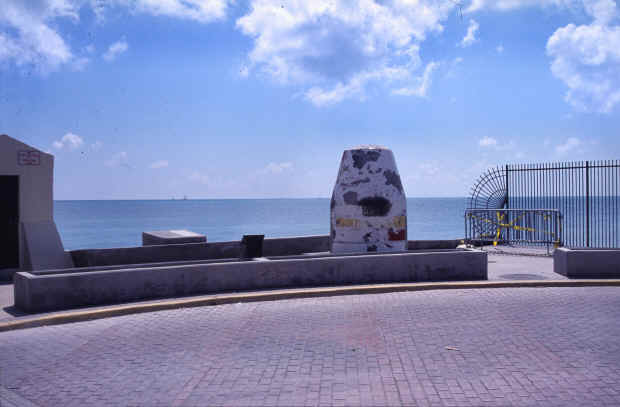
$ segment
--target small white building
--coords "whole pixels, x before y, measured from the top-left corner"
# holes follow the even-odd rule
[[[54,156],[36,149],[6,135],[0,135],[0,279],[11,278],[14,272],[24,270],[52,269],[73,267],[73,263],[69,254],[65,252],[53,218],[53,174]]]

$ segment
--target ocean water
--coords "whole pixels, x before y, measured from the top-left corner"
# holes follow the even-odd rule
[[[314,199],[251,199],[185,200],[55,201],[54,206],[55,221],[66,250],[89,248],[107,248],[140,246],[142,231],[178,229],[185,229],[204,234],[209,242],[238,240],[245,234],[263,234],[267,237],[282,237],[329,234],[330,227],[329,222],[330,200],[326,198]],[[467,198],[408,198],[408,236],[409,240],[424,239],[455,239],[464,237],[464,212],[467,206]]]

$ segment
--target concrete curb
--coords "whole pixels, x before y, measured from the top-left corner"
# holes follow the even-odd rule
[[[581,280],[530,280],[496,281],[447,282],[425,283],[405,283],[308,288],[275,290],[254,292],[208,295],[183,299],[163,300],[152,303],[115,306],[102,309],[79,311],[70,311],[30,318],[26,317],[17,320],[0,323],[0,332],[29,328],[92,320],[141,313],[184,308],[246,302],[270,301],[288,299],[364,294],[449,289],[508,288],[531,287],[582,287],[605,286],[620,286],[620,279],[583,279]]]

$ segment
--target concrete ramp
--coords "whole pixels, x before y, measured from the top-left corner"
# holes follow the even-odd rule
[[[24,248],[24,258],[23,269],[28,270],[62,269],[75,267],[69,253],[65,252],[60,236],[53,221],[41,221],[39,222],[22,222],[22,228]]]

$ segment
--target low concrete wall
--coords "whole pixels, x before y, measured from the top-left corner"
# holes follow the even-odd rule
[[[132,247],[124,248],[74,250],[70,252],[71,256],[76,267],[87,267],[110,266],[166,262],[192,261],[211,259],[239,258],[240,243],[236,241],[225,242],[198,243]],[[329,235],[324,235],[265,239],[263,245],[263,253],[264,257],[297,255],[306,253],[327,252],[329,248]],[[461,240],[409,240],[408,245],[408,250],[454,249],[460,244]]]
[[[40,275],[24,272],[16,273],[14,283],[15,305],[25,311],[36,312],[70,308],[90,305],[118,303],[144,299],[170,297],[231,291],[242,291],[273,288],[422,281],[481,280],[487,279],[487,254],[481,251],[469,250],[455,250],[448,252],[380,254],[341,257],[335,256],[282,260],[265,260],[156,267],[130,268],[102,271],[64,273]]]
[[[75,250],[70,252],[76,267],[88,267],[167,262],[230,258],[239,258],[240,241],[227,242],[198,243],[166,245],[131,247],[127,248],[95,249]],[[264,240],[263,250],[264,256],[291,255],[313,252],[327,251],[329,247],[329,235],[322,236],[310,236],[283,238],[273,238]]]
[[[408,240],[408,250],[419,250],[442,249],[454,249],[462,243],[462,239],[456,239],[452,240]]]
[[[146,263],[168,262],[188,260],[199,260],[238,257],[239,251],[239,246],[238,242],[220,242],[216,243],[200,243],[165,245],[132,247],[103,249],[93,249],[75,250],[70,252],[76,267],[89,267],[123,265],[128,265]]]
[[[620,249],[581,249],[557,248],[554,252],[554,271],[559,274],[564,275],[570,278],[620,278]]]

